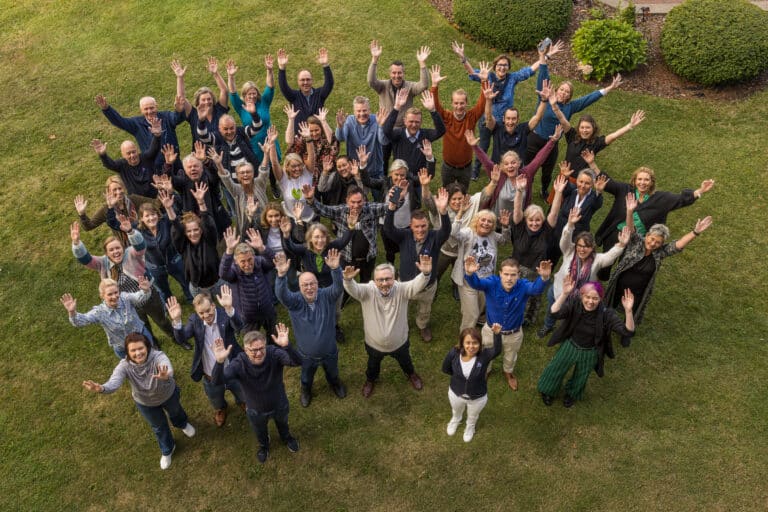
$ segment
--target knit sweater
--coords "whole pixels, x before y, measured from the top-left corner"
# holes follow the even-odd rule
[[[222,257],[219,269],[219,276],[230,284],[233,298],[233,305],[245,323],[254,322],[257,318],[274,317],[276,313],[273,304],[273,294],[266,274],[274,268],[273,260],[274,256],[273,250],[267,246],[262,254],[254,256],[254,268],[251,274],[244,273],[234,262],[234,256],[226,253]]]
[[[122,384],[127,378],[131,386],[133,400],[141,405],[152,407],[161,405],[171,397],[176,387],[175,381],[173,377],[173,368],[169,359],[161,350],[150,350],[144,363],[138,365],[127,358],[121,360],[115,368],[109,380],[102,385],[102,393],[109,394],[115,392]],[[154,378],[158,366],[167,366],[170,378],[166,380]]]
[[[466,141],[465,132],[474,129],[477,122],[483,114],[485,107],[485,97],[481,92],[474,107],[466,112],[465,116],[460,120],[455,117],[453,112],[443,108],[440,102],[437,86],[432,86],[431,91],[434,98],[436,110],[440,115],[446,128],[443,145],[443,159],[445,163],[453,167],[460,168],[470,165],[473,157],[472,148]]]

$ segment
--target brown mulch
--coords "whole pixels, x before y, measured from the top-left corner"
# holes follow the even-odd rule
[[[754,80],[734,85],[715,87],[707,87],[687,81],[671,72],[663,61],[660,48],[661,31],[664,20],[664,14],[649,15],[644,21],[638,14],[636,27],[644,36],[648,42],[648,61],[633,71],[622,74],[625,79],[620,89],[667,98],[699,98],[716,101],[727,101],[744,99],[755,92],[763,90],[768,86],[768,71]],[[570,39],[581,23],[589,18],[588,12],[591,7],[600,3],[589,0],[574,0],[574,8],[570,23],[565,32],[558,37],[566,44],[566,49],[554,57],[550,63],[550,71],[554,74],[598,86],[600,82],[584,79],[577,61],[570,51]],[[430,0],[431,4],[453,24],[452,0]],[[534,49],[533,51],[513,52],[516,57],[525,62],[533,62],[539,57]],[[602,6],[610,17],[616,11],[608,6]],[[610,83],[608,78],[601,83]]]

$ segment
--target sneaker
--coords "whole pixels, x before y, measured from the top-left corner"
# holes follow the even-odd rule
[[[461,421],[461,419],[455,420],[452,418],[447,425],[446,430],[446,431],[449,436],[453,436],[456,432],[459,425]]]
[[[274,187],[273,189],[272,187],[272,195],[274,199],[278,200],[282,198],[281,192],[279,188],[278,187]]]
[[[463,437],[463,441],[467,443],[471,441],[473,438],[475,431],[475,427],[473,426],[467,425],[464,432]]]
[[[196,430],[192,424],[188,423],[187,423],[185,427],[181,430],[188,438],[192,438],[195,434]]]
[[[269,448],[262,446],[258,449],[257,455],[257,459],[261,464],[265,463],[269,455]]]
[[[538,329],[536,334],[539,339],[543,339],[545,337],[550,333],[553,331],[553,327],[542,326],[542,327]]]
[[[575,399],[571,397],[572,396],[566,394],[563,399],[563,405],[565,408],[569,408],[573,406],[575,402]]]
[[[297,439],[292,436],[290,436],[285,442],[286,445],[288,449],[291,453],[295,453],[299,451],[299,444]]]
[[[169,455],[162,455],[160,461],[160,466],[162,470],[166,470],[167,469],[171,466],[172,460],[172,456],[175,451],[175,444],[174,447]]]

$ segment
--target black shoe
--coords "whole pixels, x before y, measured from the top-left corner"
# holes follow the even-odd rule
[[[544,393],[540,393],[543,403],[547,406],[551,406],[553,401],[553,399],[551,396],[547,395]]]
[[[541,198],[546,202],[548,198],[549,194],[547,190],[542,190],[541,193]]]
[[[345,343],[346,340],[345,335],[342,329],[339,325],[336,325],[335,329],[335,333],[336,339],[337,344],[341,344]]]
[[[288,449],[291,453],[295,453],[299,451],[299,444],[297,439],[292,436],[289,436],[285,441],[285,443]]]
[[[336,396],[341,399],[345,398],[347,394],[347,390],[345,385],[340,381],[337,382],[337,383],[331,386]]]
[[[630,346],[631,342],[631,337],[621,337],[621,338],[620,342],[622,347],[626,348]]]
[[[305,386],[302,386],[301,389],[300,402],[302,406],[306,408],[310,405],[312,398],[311,393],[311,389]]]
[[[193,349],[192,345],[190,344],[186,341],[180,343],[178,343],[183,349],[189,351]]]
[[[543,326],[542,327],[538,329],[536,334],[539,339],[543,339],[545,337],[550,333],[553,331],[553,327],[549,327]]]
[[[566,394],[563,399],[563,405],[564,407],[569,408],[573,406],[575,402],[575,399],[570,396]]]
[[[472,169],[471,174],[471,180],[473,181],[477,181],[479,177],[479,171],[476,169]]]
[[[269,450],[266,446],[261,446],[258,451],[257,454],[257,459],[260,463],[264,464],[266,461],[269,455]]]
[[[532,325],[532,321],[531,320],[526,318],[526,320],[525,318],[521,326],[526,328],[531,326]]]
[[[273,187],[272,190],[272,194],[274,199],[281,199],[281,192],[279,188],[280,187]]]
[[[460,300],[459,292],[458,287],[455,283],[452,283],[452,294],[455,301],[459,302]]]

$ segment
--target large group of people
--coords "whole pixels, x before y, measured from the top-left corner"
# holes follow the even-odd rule
[[[375,390],[386,355],[395,359],[415,391],[425,386],[411,354],[408,304],[417,303],[414,323],[424,343],[434,340],[430,320],[434,301],[455,311],[458,344],[447,353],[441,369],[450,376],[448,436],[455,434],[467,409],[464,442],[472,441],[480,412],[488,401],[488,378],[494,358],[501,354],[503,379],[513,392],[519,389],[515,368],[527,327],[560,348],[540,376],[537,388],[544,405],[551,406],[572,366],[562,403],[566,408],[581,400],[591,371],[603,376],[605,356],[613,357],[612,332],[628,347],[648,303],[662,260],[679,252],[711,225],[711,217],[700,219],[691,231],[673,242],[664,223],[670,211],[692,204],[715,185],[713,179],[678,194],[657,191],[654,170],[639,166],[626,184],[600,170],[595,155],[643,122],[646,114],[638,109],[623,128],[601,137],[594,117],[585,113],[574,126],[569,119],[622,84],[619,74],[606,87],[572,100],[573,84],[550,85],[548,63],[563,47],[560,43],[540,45],[538,61],[513,72],[508,54],[473,67],[460,44],[451,45],[468,77],[467,87],[450,92],[450,111],[440,100],[443,66],[426,64],[432,50],[426,46],[417,49],[418,81],[407,81],[404,61],[391,60],[386,80],[378,77],[383,47],[373,40],[366,84],[378,95],[378,112],[362,93],[352,98],[352,114],[329,115],[327,104],[335,85],[329,52],[321,47],[316,56],[324,76],[320,88],[307,68],[297,71],[295,90],[289,83],[287,51],[265,56],[266,79],[263,91],[253,80],[236,89],[237,63],[226,61],[226,81],[215,58],[206,61],[219,95],[203,85],[188,99],[183,63],[172,61],[177,96],[171,111],[160,111],[154,97],[139,99],[140,116],[123,117],[99,94],[95,102],[110,123],[134,136],[120,145],[121,157],[113,161],[101,139],[91,144],[106,169],[113,172],[106,181],[106,203],[89,216],[84,195],[74,198],[78,219],[70,228],[73,255],[81,264],[98,272],[101,303],[79,314],[75,298],[66,293],[60,298],[73,326],[100,323],[119,362],[107,383],[82,382],[92,392],[111,393],[127,378],[137,407],[152,429],[162,452],[161,469],[169,468],[175,445],[168,421],[190,438],[196,433],[180,403],[173,367],[149,318],[167,339],[192,352],[189,368],[192,381],[201,382],[219,428],[227,420],[227,389],[247,416],[257,437],[257,461],[266,462],[270,449],[267,420],[274,419],[281,439],[292,453],[300,448],[288,425],[289,404],[283,380],[284,366],[300,366],[300,405],[312,404],[315,372],[321,366],[333,395],[344,400],[348,391],[339,373],[339,345],[347,339],[340,320],[350,299],[360,302],[367,364],[362,394],[367,400]],[[536,74],[537,99],[526,123],[515,105],[515,88]],[[278,67],[278,88],[286,101],[285,138],[281,142],[272,112],[275,62]],[[94,230],[105,223],[104,256],[93,256],[80,239],[80,230]],[[593,236],[591,218],[602,206],[608,192],[614,204]],[[189,125],[193,147],[181,148],[175,130],[185,122]],[[436,293],[443,275],[450,266],[453,295]],[[557,175],[552,178],[563,134],[568,144]],[[473,195],[469,190],[484,168],[489,182]],[[541,200],[533,197],[534,181],[540,169]],[[179,299],[171,293],[169,274],[181,288]],[[182,300],[194,310],[184,324]],[[425,109],[433,121],[431,129],[422,125]],[[291,327],[277,322],[282,307]],[[435,155],[434,142],[442,140],[442,155]],[[538,320],[542,301],[547,312]]]

